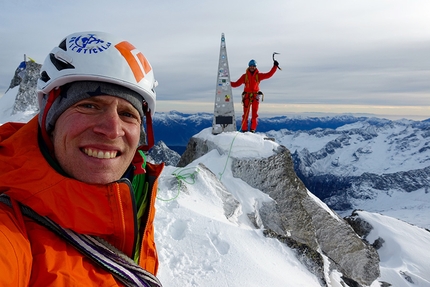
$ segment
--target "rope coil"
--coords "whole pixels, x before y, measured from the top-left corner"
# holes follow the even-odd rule
[[[195,183],[196,181],[196,176],[199,170],[199,169],[194,167],[191,167],[187,168],[177,168],[172,174],[177,180],[178,181],[178,185],[177,194],[172,198],[168,199],[164,199],[157,196],[157,199],[163,201],[168,202],[173,201],[178,198],[178,197],[180,193],[180,189],[183,183],[191,184],[191,185]],[[182,173],[189,170],[193,170],[193,172],[188,172],[184,174]],[[176,171],[180,170],[179,171],[179,172]],[[187,180],[190,179],[192,180]]]

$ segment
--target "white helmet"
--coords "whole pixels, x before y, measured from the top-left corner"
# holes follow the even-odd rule
[[[37,84],[37,91],[40,108],[42,106],[42,99],[44,94],[48,95],[50,91],[67,83],[78,81],[95,81],[113,83],[130,89],[141,95],[143,99],[147,104],[152,116],[155,112],[156,98],[156,94],[154,89],[157,85],[151,66],[143,54],[128,42],[116,36],[102,32],[90,32],[74,33],[66,37],[59,45],[53,49],[44,61]]]

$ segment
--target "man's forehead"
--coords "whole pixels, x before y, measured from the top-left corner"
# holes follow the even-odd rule
[[[132,103],[127,100],[120,97],[115,96],[106,94],[101,94],[103,95],[94,96],[84,99],[78,102],[78,104],[82,102],[86,102],[99,104],[108,105],[117,105],[121,107],[127,107],[131,108],[137,112],[138,113],[139,111],[134,107]]]
[[[71,97],[75,97],[79,100],[89,99],[100,96],[106,97],[109,96],[118,98],[127,102],[131,104],[139,113],[142,118],[143,116],[143,99],[141,95],[134,91],[122,86],[110,83],[105,82],[89,81],[83,81],[81,82],[74,82],[69,85],[64,93],[67,98]]]

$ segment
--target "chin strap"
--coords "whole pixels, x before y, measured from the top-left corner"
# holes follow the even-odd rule
[[[47,132],[46,127],[46,121],[47,115],[52,106],[54,102],[60,94],[61,91],[60,88],[56,88],[58,89],[54,89],[49,92],[47,102],[42,115],[39,114],[39,116],[42,116],[41,126],[41,130],[43,139],[47,146],[50,153],[52,153],[54,149],[53,144]]]
[[[154,146],[154,137],[151,112],[149,109],[146,113],[146,134],[147,140],[146,145],[143,145],[139,147],[139,150],[148,151]]]

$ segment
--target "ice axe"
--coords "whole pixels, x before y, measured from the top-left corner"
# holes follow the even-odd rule
[[[277,54],[281,54],[279,53],[275,52],[272,54],[272,58],[274,62],[275,60],[275,55]],[[281,70],[283,70],[279,67],[278,65],[278,69]]]

